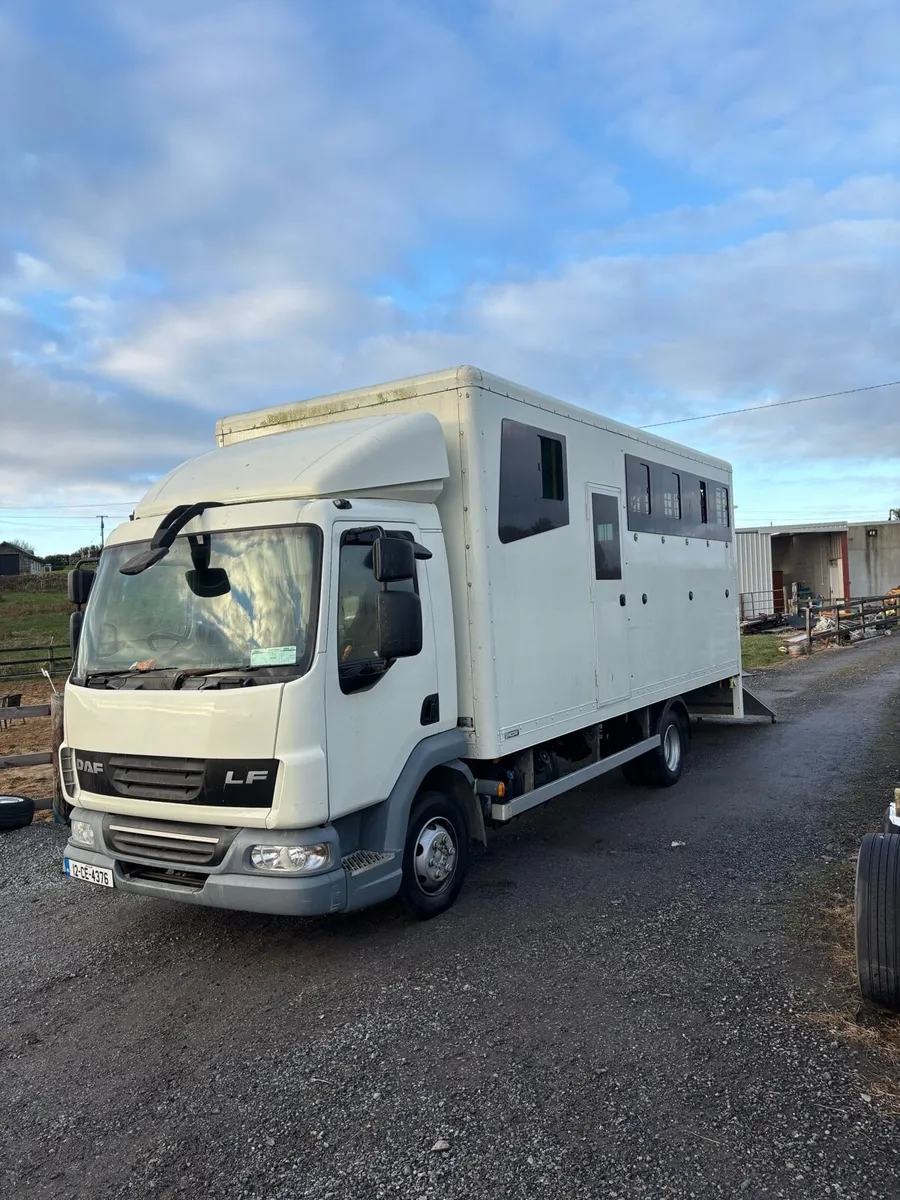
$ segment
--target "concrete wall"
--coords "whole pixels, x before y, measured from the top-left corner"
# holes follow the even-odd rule
[[[900,585],[900,521],[861,525],[850,525],[848,533],[849,561],[852,596],[880,596]],[[871,529],[877,530],[877,535],[873,537],[866,532]]]
[[[814,597],[820,595],[825,599],[842,598],[841,538],[839,534],[825,533],[798,533],[772,536],[772,569],[784,571],[784,585],[789,598],[794,583],[809,586]]]

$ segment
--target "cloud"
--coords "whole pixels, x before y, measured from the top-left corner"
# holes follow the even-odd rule
[[[893,168],[900,139],[900,87],[894,61],[900,38],[900,11],[892,0],[823,0],[819,3],[786,5],[769,0],[750,5],[711,3],[707,0],[683,0],[675,17],[669,0],[635,0],[625,5],[599,5],[589,0],[492,0],[494,20],[518,34],[525,46],[538,46],[610,134],[629,138],[653,155],[721,182],[747,180],[790,169],[870,170],[877,164]]]
[[[51,379],[42,371],[30,366],[14,366],[0,358],[0,417],[4,434],[0,440],[0,503],[4,505],[39,505],[47,502],[76,503],[86,494],[88,499],[99,496],[134,501],[150,481],[178,462],[211,447],[213,422],[170,405],[151,402],[142,396],[104,393],[76,383]]]
[[[898,41],[896,5],[885,0],[744,6],[685,0],[675,21],[665,0],[602,7],[585,0],[493,0],[452,7],[401,0],[347,0],[339,6],[194,0],[97,0],[72,20],[60,4],[50,39],[34,6],[13,0],[0,24],[0,76],[14,95],[16,120],[0,124],[0,484],[25,497],[134,493],[148,477],[210,444],[213,416],[470,361],[638,423],[897,376],[900,99],[891,47]],[[863,405],[823,404],[671,430],[735,458],[747,475],[797,459],[846,464],[868,496],[881,495],[884,479],[861,472],[864,455],[883,457],[897,427],[891,396],[874,394]]]
[[[376,305],[360,303],[354,296],[326,289],[283,284],[266,285],[184,306],[162,304],[147,314],[145,325],[131,337],[118,340],[96,364],[98,372],[156,394],[188,400],[203,408],[221,409],[223,393],[231,397],[245,396],[250,403],[289,384],[291,377],[319,376],[332,370],[336,358],[329,345],[346,322],[359,326],[359,310]]]

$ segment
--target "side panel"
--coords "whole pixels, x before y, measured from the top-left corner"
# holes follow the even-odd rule
[[[471,757],[493,758],[736,674],[740,671],[737,572],[733,537],[697,537],[696,522],[684,514],[692,536],[629,531],[625,455],[641,453],[666,468],[732,487],[730,469],[672,446],[638,439],[512,395],[500,395],[482,387],[464,429],[477,429],[479,459],[468,472],[470,526],[467,577],[476,680],[475,730],[470,739]],[[564,439],[569,523],[501,541],[499,491],[503,419],[524,423],[546,435]],[[607,589],[609,596],[626,595],[625,610],[605,606],[595,625],[592,524],[585,498],[587,488],[621,496],[622,578]],[[599,648],[618,642],[627,661],[628,680],[607,679]]]

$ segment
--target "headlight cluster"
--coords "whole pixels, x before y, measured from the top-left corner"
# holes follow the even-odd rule
[[[324,843],[305,846],[259,845],[251,847],[250,860],[253,867],[258,870],[270,872],[288,872],[295,873],[316,871],[330,864],[332,856],[330,846]]]
[[[88,848],[94,848],[96,844],[94,828],[90,822],[78,819],[72,819],[70,832],[71,840],[81,846]]]

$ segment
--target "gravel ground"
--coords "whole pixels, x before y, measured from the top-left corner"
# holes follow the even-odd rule
[[[73,1196],[285,1200],[545,1198],[895,1198],[900,1192],[895,1122],[871,1100],[870,1082],[878,1068],[809,1019],[831,1004],[836,984],[817,944],[797,931],[809,925],[821,860],[850,853],[861,819],[876,825],[893,781],[890,718],[900,693],[900,637],[776,670],[757,680],[757,690],[779,708],[779,725],[701,725],[688,772],[679,787],[665,794],[612,782],[584,789],[495,833],[454,910],[431,924],[414,925],[388,907],[348,917],[301,921],[201,910],[107,892],[60,878],[61,829],[40,825],[0,839],[0,985],[6,1019],[0,1032],[0,1194],[7,1200]]]

